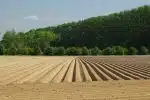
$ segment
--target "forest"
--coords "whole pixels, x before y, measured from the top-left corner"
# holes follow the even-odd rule
[[[150,46],[150,8],[149,4],[144,6],[139,7],[132,9],[110,14],[106,16],[101,16],[93,17],[75,22],[65,23],[60,25],[47,27],[43,28],[33,29],[27,32],[15,32],[14,30],[8,31],[6,31],[3,37],[0,42],[0,54],[3,55],[138,55],[136,54],[142,55],[149,54]]]

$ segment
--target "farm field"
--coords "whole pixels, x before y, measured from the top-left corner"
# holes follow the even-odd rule
[[[0,100],[59,100],[94,100],[137,100],[150,100],[150,56],[69,56],[60,56],[62,57],[57,56],[53,57],[37,56],[1,56],[0,59]]]

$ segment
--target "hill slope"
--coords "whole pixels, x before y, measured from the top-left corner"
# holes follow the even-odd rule
[[[145,6],[139,7],[138,8],[127,11],[123,11],[118,13],[114,13],[107,16],[101,16],[89,18],[81,21],[69,23],[64,24],[53,27],[50,27],[37,29],[37,31],[41,30],[48,31],[53,31],[58,34],[61,35],[61,39],[58,40],[61,40],[56,42],[59,44],[59,45],[68,47],[69,46],[85,46],[89,47],[98,46],[102,48],[114,45],[120,45],[128,47],[131,46],[140,47],[141,45],[150,46],[150,39],[149,41],[150,33],[149,35],[150,31],[150,6],[146,5]]]

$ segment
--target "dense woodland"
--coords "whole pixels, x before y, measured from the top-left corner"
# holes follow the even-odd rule
[[[145,54],[149,54],[150,46],[150,8],[149,4],[144,6],[133,9],[111,14],[106,16],[102,16],[94,17],[83,20],[81,20],[77,22],[66,23],[61,25],[43,28],[35,29],[33,29],[27,32],[21,32],[9,31],[5,32],[5,33],[0,43],[0,54],[3,55],[3,54],[8,55],[129,55],[134,55],[139,54],[143,55]]]

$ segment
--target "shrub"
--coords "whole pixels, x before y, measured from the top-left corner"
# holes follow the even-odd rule
[[[5,53],[9,55],[16,55],[17,53],[17,48],[13,47],[6,49]]]
[[[138,50],[134,47],[130,47],[128,53],[130,55],[136,55],[138,52]]]
[[[51,47],[49,47],[44,50],[44,55],[53,55],[53,48]]]
[[[0,55],[3,55],[4,53],[4,48],[3,44],[0,44]]]
[[[65,55],[66,51],[64,47],[58,47],[53,49],[53,54],[56,55]]]
[[[17,54],[24,55],[28,55],[29,53],[29,49],[27,48],[20,48],[17,50]]]
[[[39,47],[35,47],[34,49],[33,47],[33,55],[41,55],[42,53],[40,48]]]
[[[33,48],[27,48],[28,50],[28,55],[34,55],[34,51]]]
[[[78,47],[76,49],[76,55],[82,55],[82,48]]]
[[[144,46],[143,45],[140,49],[140,54],[143,55],[147,55],[149,52],[149,50]]]
[[[94,47],[96,48],[93,48],[90,50],[90,54],[93,55],[100,55],[100,53],[101,53],[99,48],[98,47]]]
[[[128,55],[128,49],[126,48],[124,48],[124,55]]]
[[[113,52],[113,54],[116,55],[124,55],[125,53],[124,48],[120,46],[114,46],[113,48],[112,46]]]
[[[102,54],[105,55],[113,55],[114,53],[113,49],[109,47],[108,47],[104,49],[103,48]]]
[[[83,47],[82,50],[82,55],[89,55],[89,51],[87,47]]]
[[[67,55],[80,55],[81,53],[81,49],[79,48],[73,47],[69,47],[69,49],[68,47],[66,51]]]

